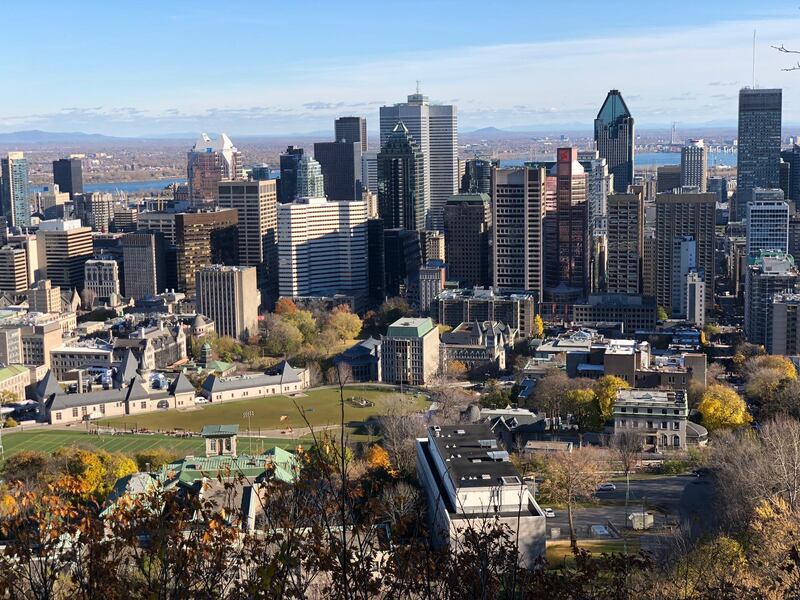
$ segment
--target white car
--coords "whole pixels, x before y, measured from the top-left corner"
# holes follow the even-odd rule
[[[612,483],[606,482],[607,483],[602,483],[597,486],[597,491],[614,491],[616,490],[616,486]]]
[[[543,508],[543,511],[546,518],[554,518],[556,515],[553,509],[551,508]]]
[[[203,404],[208,403],[208,399],[204,397],[200,396],[198,396],[194,398],[194,402],[197,404]]]

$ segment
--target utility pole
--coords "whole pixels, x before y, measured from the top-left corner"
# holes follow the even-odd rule
[[[252,456],[252,438],[251,421],[251,417],[254,416],[254,411],[250,410],[242,413],[243,418],[248,418],[248,432],[249,448],[249,452]]]

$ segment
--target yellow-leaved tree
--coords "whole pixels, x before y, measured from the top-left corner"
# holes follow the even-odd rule
[[[544,323],[542,318],[540,314],[537,314],[534,319],[532,334],[532,338],[542,338],[544,335]]]
[[[368,464],[370,469],[389,471],[391,470],[391,464],[388,452],[381,446],[377,444],[374,444],[368,448],[365,454],[365,458]]]
[[[707,387],[698,406],[698,410],[703,418],[703,425],[710,431],[727,428],[737,428],[748,424],[753,420],[744,401],[734,389],[726,385],[716,384]]]
[[[606,375],[597,380],[592,388],[595,395],[601,417],[605,422],[613,417],[613,409],[617,394],[620,389],[625,389],[630,387],[628,383],[619,377],[612,375]]]

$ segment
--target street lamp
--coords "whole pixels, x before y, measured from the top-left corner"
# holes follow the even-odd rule
[[[248,419],[248,428],[249,450],[252,456],[252,446],[251,423],[251,419],[254,415],[254,411],[250,410],[242,413],[242,417]]]

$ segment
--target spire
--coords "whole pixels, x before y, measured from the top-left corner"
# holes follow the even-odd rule
[[[117,387],[121,388],[129,383],[137,377],[138,362],[135,357],[131,349],[129,348],[126,353],[118,370],[116,379]]]
[[[596,118],[607,123],[611,123],[619,119],[632,116],[619,90],[611,89],[608,94]]]

